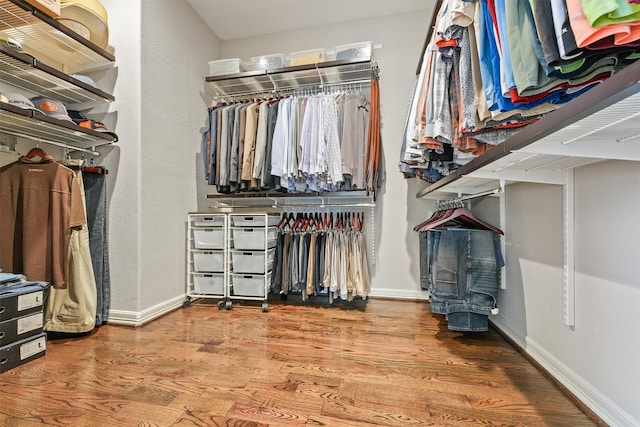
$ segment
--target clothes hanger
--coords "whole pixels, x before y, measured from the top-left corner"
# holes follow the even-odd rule
[[[454,208],[450,214],[434,220],[429,220],[416,231],[426,231],[430,229],[433,229],[441,225],[444,225],[449,222],[471,228],[478,229],[484,229],[492,231],[499,234],[504,235],[504,232],[498,228],[478,218],[467,208]]]
[[[31,159],[35,157],[38,157],[43,158],[47,156],[47,153],[39,147],[37,146],[33,148],[24,156],[27,158]]]
[[[439,220],[452,214],[454,209],[441,209],[435,211],[428,219],[422,222],[414,227],[414,231],[423,231],[422,229],[427,226],[431,223]]]

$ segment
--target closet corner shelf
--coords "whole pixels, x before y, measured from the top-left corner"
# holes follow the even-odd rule
[[[307,193],[283,193],[275,191],[269,191],[267,192],[254,192],[238,193],[231,195],[223,194],[207,195],[208,199],[212,200],[212,204],[211,208],[215,209],[260,208],[269,208],[274,209],[290,207],[298,207],[321,208],[358,206],[365,207],[375,207],[373,194],[366,191],[313,192]]]
[[[0,133],[5,133],[44,142],[54,141],[53,144],[62,144],[82,149],[86,149],[113,143],[118,141],[109,134],[88,129],[69,122],[48,117],[31,110],[26,110],[7,103],[0,102]]]
[[[452,194],[473,194],[487,191],[517,182],[529,182],[561,185],[565,183],[567,170],[605,160],[625,160],[640,161],[640,83],[640,61],[636,61],[603,82],[534,123],[524,127],[521,131],[455,171],[417,193],[417,198],[437,198],[448,197]]]
[[[39,61],[28,55],[0,45],[0,75],[2,81],[13,86],[44,96],[50,97],[59,100],[69,108],[74,109],[85,103],[98,103],[111,102],[115,100],[113,96],[101,90],[63,73]]]
[[[111,54],[52,18],[40,11],[23,0],[0,0],[0,31],[8,37],[20,43],[25,52],[33,53],[35,57],[50,64],[59,63],[64,73],[71,74],[105,66],[115,61],[115,57]]]
[[[346,84],[368,84],[371,79],[371,72],[372,62],[368,60],[353,61],[349,60],[339,60],[335,61],[328,61],[314,64],[286,67],[261,71],[252,71],[226,75],[204,77],[205,81],[214,91],[218,95],[226,96],[285,91],[313,86],[321,88],[325,85]]]

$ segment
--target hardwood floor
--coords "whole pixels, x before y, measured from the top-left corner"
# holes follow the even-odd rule
[[[270,303],[268,313],[261,312],[259,306],[234,302],[233,311],[219,311],[213,301],[201,301],[186,309],[179,309],[139,328],[106,325],[83,337],[49,339],[46,356],[0,375],[0,426],[232,426],[590,426],[597,425],[493,329],[486,333],[466,334],[449,331],[443,316],[432,314],[426,302],[372,299],[353,308],[330,307],[289,302]]]

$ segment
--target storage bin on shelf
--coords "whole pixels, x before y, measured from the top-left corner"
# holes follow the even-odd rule
[[[198,250],[193,252],[194,271],[199,272],[224,272],[224,251],[202,251]]]
[[[224,228],[216,228],[212,229],[194,229],[193,233],[194,235],[194,247],[197,249],[223,249],[225,244],[224,239]]]
[[[224,224],[224,219],[225,219],[223,215],[200,215],[193,217],[193,225],[199,227],[224,227],[225,223]]]
[[[370,60],[372,56],[372,42],[366,41],[362,42],[353,43],[337,46],[335,47],[336,53],[335,60]]]
[[[266,233],[267,233],[265,242],[265,228],[249,228],[231,227],[231,234],[233,241],[233,247],[237,250],[263,250],[275,247],[277,238],[276,227],[267,227]]]
[[[282,54],[272,54],[266,55],[258,56],[250,58],[252,71],[261,71],[282,68],[286,66],[286,57]]]
[[[275,215],[270,215],[266,217],[267,219],[265,220],[265,215],[232,215],[231,218],[231,225],[237,227],[249,227],[251,228],[268,226],[270,227],[278,224],[280,218]]]
[[[196,294],[224,295],[224,273],[213,273],[209,274],[205,273],[193,273],[194,290]]]
[[[241,62],[240,58],[230,58],[228,59],[224,59],[216,60],[208,62],[211,76],[223,75],[230,74],[239,73],[241,70]]]
[[[275,249],[271,249],[266,252],[262,251],[244,252],[235,250],[231,252],[231,260],[232,268],[235,273],[263,274],[272,269],[274,259]],[[266,264],[265,261],[265,256],[266,258]]]
[[[235,273],[231,275],[231,295],[236,296],[257,297],[266,298],[267,289],[271,281],[271,271],[267,274],[254,275],[242,274],[237,274]]]
[[[325,60],[325,48],[319,48],[317,49],[312,49],[294,52],[290,53],[290,64],[293,66],[314,64],[322,62]]]

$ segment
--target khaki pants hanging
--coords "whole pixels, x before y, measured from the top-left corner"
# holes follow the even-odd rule
[[[51,288],[44,309],[44,330],[52,332],[79,333],[91,331],[95,326],[95,321],[97,305],[97,291],[94,273],[90,254],[88,228],[83,224],[82,229],[72,231],[68,260],[69,265],[68,272],[68,284],[66,289],[57,289]],[[84,204],[84,193],[81,173],[75,172],[78,178]]]

